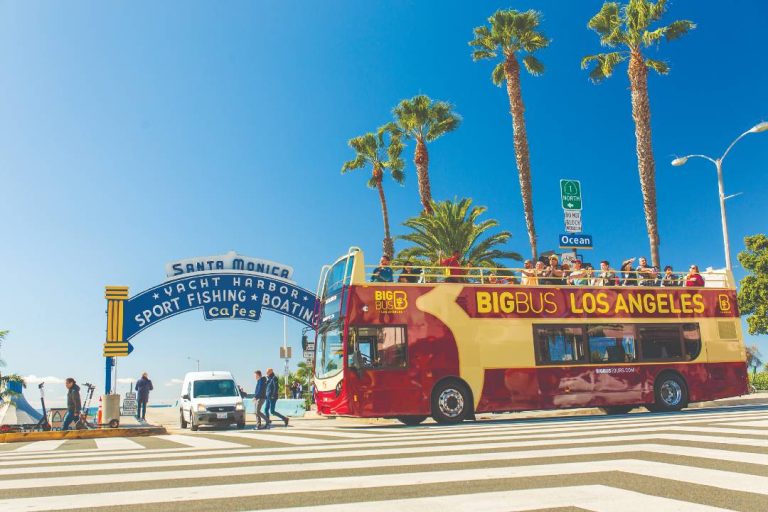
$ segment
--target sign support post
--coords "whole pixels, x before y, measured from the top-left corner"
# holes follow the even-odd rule
[[[130,352],[128,342],[124,341],[123,336],[124,314],[124,304],[128,297],[128,286],[105,286],[105,298],[107,301],[107,325],[106,342],[104,345],[105,367],[105,394],[110,394],[112,391],[112,372],[115,365],[114,357],[127,356]]]

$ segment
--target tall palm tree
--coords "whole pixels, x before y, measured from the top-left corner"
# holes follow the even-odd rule
[[[386,171],[388,171],[396,183],[402,184],[404,180],[404,163],[401,156],[403,148],[401,132],[385,126],[378,129],[376,133],[367,133],[349,140],[348,144],[356,153],[355,158],[344,163],[342,167],[342,174],[371,165],[372,176],[368,181],[368,186],[378,191],[382,212],[384,227],[383,254],[391,259],[394,253],[394,244],[391,237],[387,204],[383,186],[383,178]]]
[[[443,135],[454,130],[460,125],[461,117],[454,112],[451,104],[443,101],[434,101],[426,95],[417,95],[410,99],[402,100],[393,110],[396,125],[406,138],[412,138],[416,141],[414,156],[414,162],[417,172],[417,177],[420,197],[424,213],[431,214],[431,203],[432,199],[429,174],[429,157],[426,143],[434,141]]]
[[[494,59],[500,54],[502,59],[494,69],[491,76],[494,84],[499,86],[506,81],[512,119],[514,147],[526,224],[533,258],[537,259],[537,247],[532,198],[532,185],[528,142],[524,114],[525,109],[521,91],[519,55],[523,55],[522,62],[528,72],[535,77],[541,75],[545,69],[543,63],[536,58],[533,53],[548,46],[551,41],[538,29],[542,14],[534,10],[522,12],[511,9],[497,11],[488,20],[490,25],[474,28],[475,39],[469,43],[474,49],[472,54],[473,60]]]
[[[478,222],[478,218],[488,209],[482,206],[473,206],[470,198],[432,202],[433,215],[428,215],[424,213],[406,220],[403,225],[411,229],[411,232],[397,238],[413,243],[412,246],[398,252],[398,260],[402,262],[409,260],[420,265],[429,266],[437,265],[441,255],[446,256],[458,250],[464,266],[473,267],[500,267],[498,259],[509,259],[520,260],[521,256],[517,253],[500,249],[511,237],[511,233],[505,231],[491,232],[500,224],[494,218]]]
[[[643,49],[659,43],[664,37],[668,42],[678,38],[695,28],[695,23],[688,20],[675,21],[668,25],[650,31],[650,26],[661,18],[666,10],[666,0],[660,0],[654,3],[648,0],[630,0],[628,4],[622,6],[616,2],[605,2],[598,13],[586,25],[599,34],[601,45],[611,48],[622,48],[618,51],[587,56],[581,62],[583,70],[594,64],[589,76],[593,82],[598,83],[611,76],[616,65],[629,59],[628,72],[631,93],[632,115],[635,125],[636,147],[639,175],[653,266],[659,266],[659,242],[656,203],[655,164],[652,147],[650,119],[651,115],[647,83],[648,68],[666,76],[670,67],[664,62],[645,57]]]

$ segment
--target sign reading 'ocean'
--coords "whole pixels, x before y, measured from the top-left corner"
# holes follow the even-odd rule
[[[176,261],[166,264],[166,277],[175,278],[181,275],[187,274],[226,271],[233,271],[264,275],[289,280],[293,273],[293,268],[286,265],[268,260],[244,256],[232,251],[224,255],[189,258]]]

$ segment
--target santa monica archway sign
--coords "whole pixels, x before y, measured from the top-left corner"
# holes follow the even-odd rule
[[[166,281],[129,298],[128,286],[106,286],[107,314],[107,330],[104,354],[106,359],[105,392],[110,393],[112,389],[111,376],[115,357],[128,356],[134,349],[129,340],[146,329],[166,319],[187,311],[202,309],[205,320],[234,319],[256,321],[260,319],[262,310],[270,310],[295,320],[307,326],[313,326],[316,313],[316,295],[298,286],[292,279],[293,269],[289,266],[271,261],[243,256],[233,252],[217,256],[192,258],[168,263],[166,267]]]

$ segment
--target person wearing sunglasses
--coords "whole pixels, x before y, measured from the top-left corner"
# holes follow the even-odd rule
[[[688,273],[685,277],[685,287],[704,287],[704,280],[700,273],[697,265],[691,265]]]

